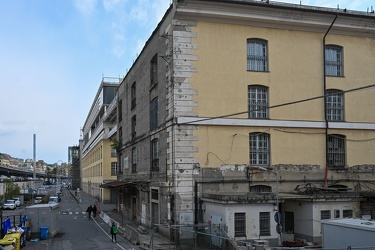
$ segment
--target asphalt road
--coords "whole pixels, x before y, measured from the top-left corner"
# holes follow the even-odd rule
[[[57,222],[61,231],[54,237],[37,242],[27,241],[26,246],[23,250],[63,250],[100,249],[109,249],[139,250],[139,247],[135,246],[125,239],[119,236],[117,238],[117,243],[112,242],[109,232],[109,226],[102,221],[99,217],[95,219],[88,219],[87,215],[81,208],[73,197],[65,189],[61,200]],[[12,211],[6,210],[3,215],[24,214],[25,210],[23,206]]]

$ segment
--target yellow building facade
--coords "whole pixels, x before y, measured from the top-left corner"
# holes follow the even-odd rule
[[[92,196],[97,197],[101,200],[106,201],[110,201],[110,190],[99,187],[106,181],[116,180],[117,176],[115,170],[110,166],[116,165],[117,160],[116,155],[112,153],[111,141],[109,139],[105,139],[100,141],[82,160],[82,186],[83,190]]]
[[[324,111],[325,97],[324,78],[323,37],[330,24],[321,25],[320,30],[311,31],[308,27],[289,27],[279,23],[268,24],[276,27],[255,27],[244,23],[233,24],[218,22],[214,19],[211,21],[199,20],[191,31],[200,35],[192,39],[197,48],[192,50],[197,59],[192,64],[197,69],[189,81],[191,85],[199,94],[193,97],[196,105],[193,110],[201,119],[214,118],[193,124],[201,124],[195,134],[199,138],[194,145],[200,150],[196,154],[200,162],[206,163],[201,167],[215,167],[222,164],[249,164],[249,133],[257,132],[268,133],[271,139],[270,150],[271,157],[268,165],[287,164],[297,165],[306,164],[325,166],[325,146],[326,128]],[[375,45],[374,32],[368,36],[361,31],[347,31],[346,35],[333,30],[326,36],[326,44],[333,44],[343,48],[343,76],[326,76],[326,89],[341,90],[343,94],[342,118],[338,120],[327,120],[328,134],[340,134],[346,138],[346,154],[344,167],[375,163],[375,154],[372,153],[375,145],[375,112],[371,112],[375,104],[375,90],[373,86],[375,77],[373,66],[375,59]],[[247,70],[247,42],[250,38],[265,41],[267,45],[268,69],[263,71]],[[263,119],[249,119],[249,103],[248,90],[249,86],[260,86],[267,89],[268,115]],[[332,21],[336,16],[331,14]],[[210,154],[216,155],[210,158]]]

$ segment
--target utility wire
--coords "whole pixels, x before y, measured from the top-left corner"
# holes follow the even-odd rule
[[[204,118],[189,122],[187,122],[179,124],[180,125],[187,125],[197,123],[204,121],[212,120],[217,119],[229,117],[248,113],[250,112],[259,111],[287,106],[296,104],[310,101],[318,99],[323,98],[337,94],[338,93],[331,93],[329,94],[323,95],[309,98],[280,104],[263,108],[258,109],[249,111],[248,110],[246,111],[235,113],[219,116],[208,118]],[[372,85],[368,85],[343,91],[340,93],[347,93],[366,89],[375,87],[375,84],[370,84]]]

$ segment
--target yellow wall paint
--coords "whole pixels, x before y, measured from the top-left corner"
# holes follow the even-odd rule
[[[249,84],[257,84],[269,87],[269,105],[272,106],[323,95],[323,33],[318,33],[266,28],[217,23],[199,22],[192,30],[199,35],[192,41],[198,48],[192,52],[199,59],[192,64],[198,69],[189,80],[191,87],[199,92],[193,99],[198,103],[194,110],[200,117],[212,117],[247,111],[247,89]],[[266,131],[271,134],[271,165],[280,164],[314,164],[325,166],[325,129],[282,128],[278,130],[274,128],[254,128],[230,126],[200,126],[195,132],[200,139],[194,143],[199,150],[196,154],[202,167],[215,167],[225,164],[249,164],[249,132]],[[326,44],[335,44],[344,47],[344,77],[327,77],[327,88],[347,90],[375,83],[375,71],[371,62],[375,61],[374,39],[328,34]],[[345,94],[345,121],[350,122],[374,122],[375,88]],[[324,121],[324,98],[274,109],[269,112],[270,119],[281,120]],[[246,70],[246,43],[248,38],[260,38],[268,41],[269,63],[269,72],[250,72]],[[347,140],[347,162],[348,166],[375,162],[375,154],[369,153],[375,146],[374,140],[364,143],[357,143]],[[375,133],[370,131],[329,130],[328,134],[337,133],[353,139],[364,139],[375,138]],[[247,118],[247,113],[230,118]]]

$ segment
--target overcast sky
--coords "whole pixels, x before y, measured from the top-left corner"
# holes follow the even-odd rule
[[[162,17],[172,0],[0,0],[0,152],[8,154],[16,158],[33,158],[33,134],[36,134],[36,158],[50,164],[68,160],[68,146],[78,145],[81,130],[103,76],[108,77],[123,77]],[[302,4],[307,5],[344,8],[362,11],[367,11],[375,1],[338,0],[334,1],[320,0],[312,1],[302,0]],[[277,1],[301,4],[298,1]]]

